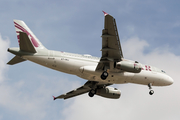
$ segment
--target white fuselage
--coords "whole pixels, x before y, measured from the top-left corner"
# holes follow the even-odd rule
[[[121,71],[117,70],[113,70],[113,72],[110,71],[108,76],[106,80],[102,80],[100,77],[103,71],[96,71],[96,66],[97,66],[100,59],[101,58],[95,57],[93,57],[89,55],[84,55],[74,54],[70,53],[47,50],[45,53],[43,50],[43,55],[40,50],[39,52],[33,55],[28,55],[22,56],[23,58],[41,65],[55,70],[67,73],[76,75],[84,79],[86,79],[92,81],[96,81],[104,83],[114,84],[131,83],[141,84],[146,85],[150,83],[154,86],[162,86],[171,85],[173,82],[172,78],[165,74],[164,71],[158,69],[154,67],[145,65],[142,65],[142,69],[140,73],[134,73]]]

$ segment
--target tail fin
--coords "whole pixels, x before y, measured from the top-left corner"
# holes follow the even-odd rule
[[[21,44],[20,39],[20,33],[26,33],[28,37],[35,49],[41,49],[45,48],[42,44],[33,33],[23,21],[19,20],[14,20],[14,23],[17,36],[19,44]]]
[[[37,38],[28,27],[23,21],[19,20],[14,20],[14,23],[17,36],[19,44],[20,50],[20,52],[18,47],[18,49],[16,48],[9,48],[8,51],[16,55],[15,57],[10,60],[7,64],[12,65],[25,61],[26,60],[21,57],[22,52],[33,53],[37,53],[38,51],[38,49],[45,49],[47,50]]]

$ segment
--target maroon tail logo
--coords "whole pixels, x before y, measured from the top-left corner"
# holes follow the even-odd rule
[[[39,44],[31,34],[25,29],[21,26],[15,22],[14,23],[16,28],[20,29],[21,31],[26,33],[29,37],[34,46],[37,47],[39,46]],[[20,44],[20,37],[21,36],[17,35],[18,41]],[[17,33],[19,33],[18,30]]]

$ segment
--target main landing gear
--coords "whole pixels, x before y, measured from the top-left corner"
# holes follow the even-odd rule
[[[104,71],[101,76],[101,79],[104,80],[108,77],[108,72],[106,71]]]
[[[152,83],[149,83],[148,86],[150,91],[149,92],[150,95],[153,95],[154,93],[154,89],[153,91],[151,85],[152,87]]]
[[[93,90],[90,90],[88,95],[90,96],[88,97],[92,97],[96,94],[96,90],[92,89]]]

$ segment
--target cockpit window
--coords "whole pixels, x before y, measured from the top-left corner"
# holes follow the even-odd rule
[[[161,70],[161,72],[166,73],[165,71]]]

